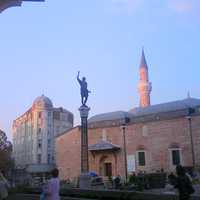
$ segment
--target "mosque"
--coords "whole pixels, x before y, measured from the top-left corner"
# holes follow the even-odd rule
[[[141,61],[139,68],[139,80],[138,89],[140,97],[140,106],[129,111],[119,111],[100,114],[94,116],[89,119],[88,130],[89,156],[89,167],[90,171],[94,171],[101,176],[115,176],[119,174],[124,177],[133,172],[145,171],[146,172],[154,172],[162,169],[168,172],[173,171],[176,165],[180,164],[189,168],[195,167],[196,168],[200,166],[200,99],[193,98],[189,97],[185,99],[173,101],[155,105],[151,105],[150,96],[152,90],[152,86],[148,74],[148,66],[145,57],[144,51],[142,51]],[[81,163],[80,143],[81,135],[80,126],[76,126],[61,134],[56,139],[56,164],[60,171],[60,179],[72,179],[79,176]]]

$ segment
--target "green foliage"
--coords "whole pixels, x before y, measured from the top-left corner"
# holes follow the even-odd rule
[[[192,182],[192,184],[200,184],[200,179],[193,179]]]
[[[129,176],[129,183],[128,181],[129,188],[134,185],[136,190],[141,191],[145,190],[143,189],[157,188],[161,188],[165,187],[166,179],[166,174],[162,173],[154,173],[150,174],[143,174],[137,175],[139,176],[133,175]]]
[[[12,168],[14,167],[14,163],[12,159],[11,158],[12,148],[12,144],[8,141],[7,140],[6,134],[2,131],[0,129],[0,171],[2,171],[6,173],[8,171]]]

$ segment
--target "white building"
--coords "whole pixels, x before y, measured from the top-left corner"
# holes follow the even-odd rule
[[[62,108],[54,108],[52,103],[49,98],[43,95],[35,99],[31,108],[21,116],[14,120],[13,125],[13,148],[15,164],[16,168],[21,169],[25,169],[31,173],[45,173],[52,169],[54,165],[54,149],[55,137],[61,133],[73,127],[73,114],[70,112]]]

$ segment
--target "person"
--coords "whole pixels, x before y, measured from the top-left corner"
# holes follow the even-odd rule
[[[45,188],[44,187],[44,192],[43,192],[45,197],[43,198],[46,200],[60,200],[59,191],[60,193],[60,182],[58,177],[59,173],[58,169],[56,168],[54,169],[53,169],[51,173],[52,177],[48,182]]]
[[[114,181],[115,189],[120,189],[121,185],[121,179],[120,175],[117,175],[117,177],[115,177]]]
[[[190,198],[190,196],[193,192],[194,194],[194,189],[190,180],[186,174],[185,169],[180,165],[179,164],[176,168],[177,177],[176,180],[175,188],[177,188],[179,193],[179,200],[189,200]]]
[[[81,87],[81,99],[82,105],[86,105],[86,104],[88,97],[88,93],[90,93],[90,92],[87,88],[87,84],[86,79],[84,76],[81,81],[79,77],[80,73],[81,72],[78,72],[77,79],[77,80],[79,83]]]
[[[5,178],[1,172],[0,173],[0,198],[1,200],[5,200],[8,196],[8,192],[9,184],[7,180]]]

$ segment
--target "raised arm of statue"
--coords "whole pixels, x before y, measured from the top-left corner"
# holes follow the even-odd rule
[[[77,77],[77,81],[79,82],[80,86],[82,82],[79,77],[80,73],[80,71],[78,71]]]

